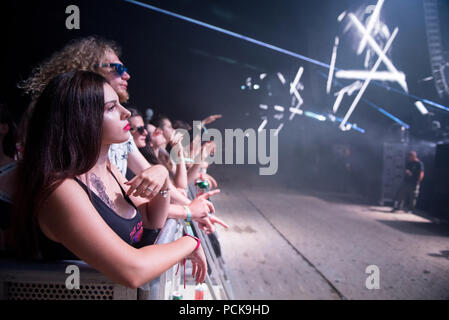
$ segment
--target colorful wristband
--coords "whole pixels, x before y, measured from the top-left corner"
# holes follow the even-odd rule
[[[186,210],[187,216],[186,221],[189,222],[191,222],[191,212],[188,206],[184,206],[185,212]]]

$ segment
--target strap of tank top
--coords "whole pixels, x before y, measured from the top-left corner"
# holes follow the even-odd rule
[[[133,207],[137,210],[137,208],[128,196],[124,191],[120,184],[112,172],[109,170],[119,186],[121,190],[122,194],[127,202]],[[89,191],[87,186],[81,181],[76,177],[73,179],[75,179],[85,191],[85,192],[89,194]]]
[[[120,188],[123,196],[124,196],[125,200],[137,210],[137,208],[126,193],[122,187],[118,180],[108,166],[108,170],[116,181]]]

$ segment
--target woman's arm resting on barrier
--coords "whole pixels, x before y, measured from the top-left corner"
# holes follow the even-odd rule
[[[110,166],[113,173],[118,180],[122,187],[129,196],[134,205],[137,207],[142,216],[145,228],[150,229],[159,229],[163,227],[166,221],[170,202],[170,195],[168,191],[168,183],[169,179],[167,170],[162,166],[154,166],[150,168],[163,176],[165,175],[165,180],[162,186],[158,191],[154,190],[149,187],[152,191],[142,187],[146,183],[142,183],[135,192],[131,196],[129,190],[132,188],[123,176],[115,166]],[[160,192],[163,192],[167,190],[165,198]],[[159,168],[162,168],[161,172],[159,172]],[[139,196],[135,196],[136,192]]]
[[[66,180],[50,195],[38,212],[38,222],[47,237],[62,244],[81,259],[91,266],[107,276],[113,281],[131,288],[136,288],[155,278],[184,258],[190,256],[197,244],[195,240],[189,237],[183,237],[169,244],[147,246],[140,249],[136,249],[125,242],[111,229],[101,217],[93,206],[84,190],[73,180]],[[199,251],[196,255],[198,268],[197,281],[203,282],[207,268],[205,259],[201,260]]]

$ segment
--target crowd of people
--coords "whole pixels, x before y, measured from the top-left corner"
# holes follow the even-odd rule
[[[137,108],[125,107],[129,100],[128,83],[131,77],[120,59],[121,51],[115,42],[92,36],[72,41],[31,71],[29,78],[18,85],[32,100],[16,129],[6,105],[0,107],[0,219],[1,225],[0,242],[2,255],[23,259],[82,260],[117,283],[133,288],[138,287],[156,277],[184,259],[191,259],[193,276],[199,284],[204,281],[207,271],[207,263],[199,238],[188,234],[168,244],[154,244],[158,234],[168,218],[194,220],[205,233],[214,233],[217,224],[227,228],[227,224],[216,216],[214,206],[209,198],[219,193],[216,180],[207,172],[207,157],[214,153],[214,142],[202,143],[200,136],[188,138],[177,129],[192,130],[188,123],[178,120],[174,124],[158,110],[153,118],[143,117]],[[188,196],[186,189],[197,181],[207,182],[211,189],[195,197]],[[199,122],[202,127],[216,120],[222,115],[212,115]]]

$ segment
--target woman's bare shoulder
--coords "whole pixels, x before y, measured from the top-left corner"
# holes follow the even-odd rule
[[[55,188],[44,202],[42,207],[39,211],[39,215],[49,212],[58,211],[61,215],[75,213],[79,212],[79,208],[88,208],[92,207],[90,200],[87,194],[83,188],[73,179],[65,179]]]

